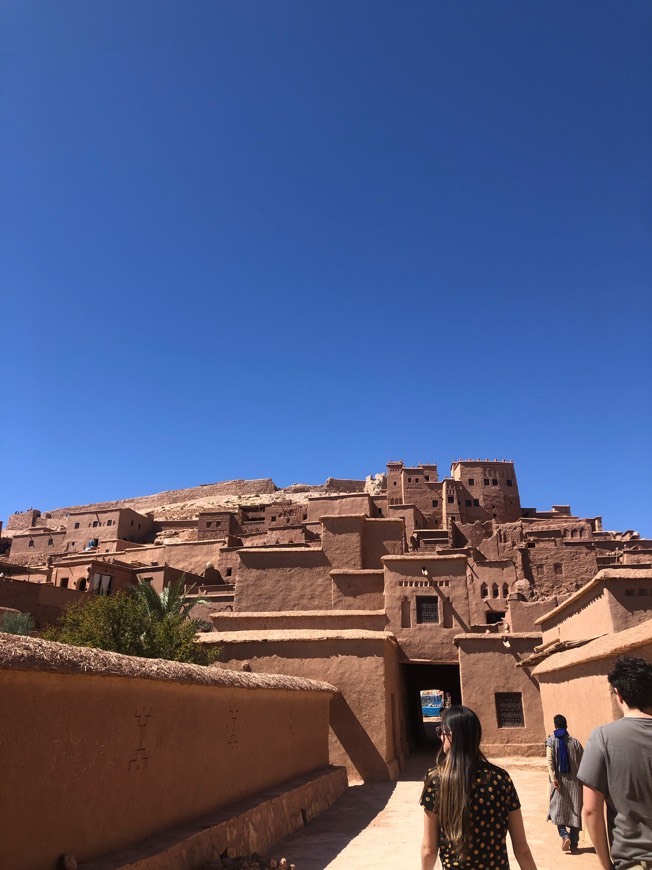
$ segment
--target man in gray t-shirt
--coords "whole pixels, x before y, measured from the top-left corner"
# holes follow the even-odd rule
[[[624,717],[594,730],[587,743],[577,776],[584,785],[584,807],[587,826],[603,870],[611,870],[613,865],[619,870],[652,867],[652,664],[644,660],[620,657],[608,677]],[[604,816],[605,799],[613,822],[611,854],[608,846]]]

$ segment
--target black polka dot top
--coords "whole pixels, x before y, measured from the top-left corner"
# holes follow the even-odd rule
[[[506,771],[487,762],[480,762],[474,773],[473,784],[469,803],[472,837],[468,857],[464,862],[455,854],[440,828],[440,857],[443,869],[456,868],[463,870],[489,870],[493,868],[509,868],[506,844],[508,813],[520,809],[518,796],[510,776]],[[420,803],[426,811],[438,813],[439,799],[439,772],[435,767],[426,774]]]

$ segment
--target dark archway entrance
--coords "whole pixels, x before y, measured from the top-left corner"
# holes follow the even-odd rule
[[[401,664],[405,692],[405,717],[408,743],[411,751],[430,751],[440,743],[434,732],[434,725],[424,723],[421,702],[421,691],[438,690],[450,694],[451,704],[461,704],[461,693],[459,665],[414,663]]]

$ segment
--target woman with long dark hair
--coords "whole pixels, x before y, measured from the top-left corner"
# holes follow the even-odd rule
[[[521,870],[537,870],[527,843],[518,796],[508,772],[490,764],[480,750],[482,732],[479,720],[474,711],[462,706],[454,706],[444,710],[439,733],[443,743],[437,766],[427,773],[420,803],[424,808],[424,833],[422,845],[422,870],[433,870],[439,852],[443,869],[456,868],[463,870],[490,870],[494,868],[509,868],[505,834],[510,833],[513,850]]]

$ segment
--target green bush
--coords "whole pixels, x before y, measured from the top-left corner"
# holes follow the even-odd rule
[[[145,596],[136,589],[136,594],[130,591],[121,592],[115,595],[92,595],[90,600],[81,601],[71,606],[65,613],[58,628],[49,629],[42,635],[48,639],[74,645],[94,648],[148,658],[158,658],[198,664],[209,664],[217,658],[218,652],[193,642],[197,629],[194,621],[187,617],[180,609],[150,608]]]
[[[35,623],[34,619],[30,613],[5,612],[0,618],[0,631],[3,632],[18,635],[30,635],[35,627]]]

